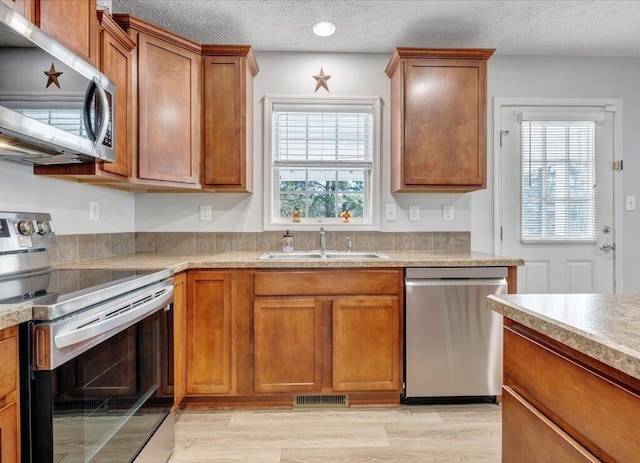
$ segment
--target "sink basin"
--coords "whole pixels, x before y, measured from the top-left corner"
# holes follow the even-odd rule
[[[281,252],[267,252],[258,258],[260,259],[271,260],[298,260],[319,259],[322,257],[320,253],[310,252],[287,252],[289,253]]]
[[[258,258],[264,260],[303,260],[326,259],[348,259],[352,260],[373,259],[384,259],[389,257],[379,252],[352,252],[326,251],[323,257],[320,252],[315,251],[305,252],[298,252],[300,251],[288,253],[282,252],[267,252]]]
[[[385,259],[390,257],[378,252],[334,252],[332,251],[325,254],[327,259],[350,259],[354,260],[367,259]]]

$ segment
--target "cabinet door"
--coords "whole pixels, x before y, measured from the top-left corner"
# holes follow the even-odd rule
[[[17,404],[13,402],[0,410],[0,462],[15,463],[19,462],[19,445],[18,422],[18,409]]]
[[[205,187],[213,189],[252,192],[252,145],[252,75],[246,72],[246,59],[238,56],[205,56],[203,60],[204,66],[204,147],[203,162],[204,168],[203,183]]]
[[[101,28],[100,37],[101,52],[100,59],[100,67],[103,73],[109,77],[115,84],[116,88],[114,132],[116,136],[115,154],[116,158],[114,163],[101,163],[104,171],[127,177],[131,177],[132,143],[131,133],[132,129],[132,101],[133,97],[132,90],[132,62],[131,49],[118,40],[110,31],[118,27],[109,16],[102,13],[103,22],[109,22],[109,27]],[[125,33],[121,32],[125,37],[125,43],[128,38]]]
[[[234,385],[235,341],[234,333],[233,288],[234,284],[232,272],[204,271],[197,271],[188,273],[187,282],[187,326],[186,330],[187,350],[186,368],[187,374],[186,394],[232,394]]]
[[[95,0],[37,0],[36,7],[36,23],[41,29],[85,59],[93,65],[97,65],[97,27],[96,4]]]
[[[335,391],[379,390],[400,390],[400,350],[400,310],[397,298],[381,298],[333,299],[333,319],[332,386]]]
[[[186,333],[187,321],[187,292],[186,275],[183,273],[174,277],[173,327],[173,343],[174,399],[174,404],[179,404],[186,394],[186,349],[187,337]]]
[[[321,390],[322,352],[322,303],[314,299],[279,299],[275,300],[254,300],[254,385],[256,393],[291,392],[305,392]]]
[[[34,0],[0,0],[4,3],[8,5],[32,22],[34,22],[33,14],[34,4]]]
[[[405,68],[406,73],[404,103],[404,164],[401,168],[406,187],[434,186],[471,187],[484,188],[486,179],[485,115],[486,107],[486,60],[433,60],[407,60]]]
[[[196,184],[198,180],[200,117],[199,90],[200,56],[194,53],[141,32],[138,39],[138,175],[142,179],[178,182]]]
[[[19,451],[20,443],[18,430],[19,426],[19,416],[17,403],[19,403],[18,390],[18,330],[17,325],[0,331],[0,462],[14,463],[19,461]]]

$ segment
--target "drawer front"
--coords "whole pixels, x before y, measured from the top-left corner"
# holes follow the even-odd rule
[[[271,272],[264,271],[256,272],[254,278],[254,288],[256,296],[264,296],[311,295],[316,296],[331,295],[398,295],[401,291],[401,270],[358,270],[348,269],[340,270],[332,269],[328,270],[275,271]]]
[[[503,387],[502,403],[503,411],[502,462],[534,463],[558,463],[598,462],[599,460],[592,455],[588,451],[516,393],[510,387]]]
[[[18,363],[18,347],[17,326],[0,331],[0,401],[4,401],[5,397],[17,389]]]
[[[505,327],[504,338],[504,366],[505,384],[522,396],[600,459],[606,461],[635,462],[640,454],[640,441],[637,437],[640,426],[640,397],[565,357]]]

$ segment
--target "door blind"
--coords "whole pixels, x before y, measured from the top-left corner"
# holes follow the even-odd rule
[[[543,121],[525,120],[521,124],[521,242],[527,243],[572,242],[595,242],[597,234],[597,191],[595,154],[595,123],[591,121]]]

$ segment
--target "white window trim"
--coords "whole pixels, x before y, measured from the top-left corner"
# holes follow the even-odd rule
[[[266,95],[263,99],[263,121],[264,199],[263,222],[264,230],[311,230],[316,231],[321,226],[327,230],[336,231],[378,231],[380,227],[380,150],[381,112],[381,99],[377,97],[337,97],[279,96]],[[309,219],[297,222],[278,220],[279,213],[276,209],[276,202],[274,196],[274,189],[272,147],[272,115],[274,105],[283,105],[285,104],[317,106],[334,105],[364,106],[371,109],[373,116],[373,137],[372,168],[370,181],[371,199],[369,206],[370,223],[360,223],[355,221],[348,223],[343,223],[338,219],[321,219],[313,220]]]

